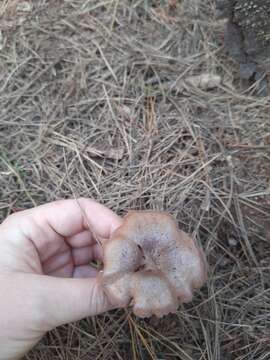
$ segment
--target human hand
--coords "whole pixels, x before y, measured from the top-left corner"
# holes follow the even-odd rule
[[[12,360],[19,359],[37,343],[46,332],[62,324],[78,320],[85,317],[99,314],[112,308],[96,277],[97,271],[88,264],[93,260],[102,260],[102,250],[95,238],[108,239],[113,231],[121,225],[121,219],[107,208],[89,199],[79,200],[63,200],[50,203],[31,209],[16,213],[8,217],[0,226],[0,360]]]

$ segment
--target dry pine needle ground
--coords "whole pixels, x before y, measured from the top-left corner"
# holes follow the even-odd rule
[[[269,98],[259,99],[254,96],[255,88],[246,89],[238,78],[237,65],[228,59],[223,49],[223,24],[215,20],[213,2],[209,0],[156,1],[136,0],[75,0],[63,1],[41,0],[30,1],[2,0],[0,6],[0,201],[1,220],[11,212],[57,199],[84,196],[94,198],[121,214],[130,208],[165,210],[173,214],[183,229],[192,233],[205,249],[210,266],[209,281],[190,304],[181,306],[177,314],[162,319],[142,321],[121,310],[59,328],[48,335],[25,359],[29,360],[80,359],[170,359],[197,360],[220,359],[225,360],[270,359],[270,274],[270,222],[269,211],[270,145]],[[210,74],[221,77],[213,89],[201,88],[186,80],[202,74]]]

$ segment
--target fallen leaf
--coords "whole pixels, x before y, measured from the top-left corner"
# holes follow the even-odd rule
[[[187,77],[176,82],[173,86],[173,88],[178,89],[176,90],[181,91],[190,87],[194,87],[198,88],[202,90],[209,90],[213,89],[217,87],[221,84],[221,76],[214,74],[208,73],[204,73],[199,75]]]
[[[22,2],[18,3],[17,7],[17,11],[20,12],[31,12],[33,7],[31,2],[25,1],[20,1]]]

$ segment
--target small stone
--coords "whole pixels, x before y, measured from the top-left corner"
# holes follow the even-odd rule
[[[132,112],[131,108],[125,105],[122,105],[122,109],[126,115],[127,114],[129,117],[132,113]]]
[[[231,247],[233,247],[237,246],[237,242],[236,239],[232,238],[230,238],[229,237],[228,242]]]

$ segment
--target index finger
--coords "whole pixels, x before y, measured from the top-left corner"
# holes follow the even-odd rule
[[[49,226],[58,234],[63,237],[70,237],[79,233],[85,230],[93,231],[99,238],[109,238],[114,230],[121,225],[121,218],[104,206],[90,199],[84,198],[79,199],[61,200],[53,202],[25,211],[34,218],[35,222],[43,227]]]
[[[116,228],[121,225],[121,218],[104,206],[90,199],[83,198],[77,199],[56,201],[30,209],[16,213],[8,217],[1,225],[1,240],[5,239],[8,241],[1,241],[2,244],[12,243],[15,244],[19,256],[28,258],[30,252],[33,257],[33,244],[42,264],[55,255],[67,256],[70,257],[70,241],[81,241],[84,237],[84,245],[94,245],[96,240],[108,239]]]
[[[4,221],[2,229],[8,232],[10,238],[18,244],[24,244],[30,241],[35,247],[42,261],[45,261],[54,254],[67,251],[67,240],[73,237],[77,234],[84,233],[88,230],[89,239],[87,244],[93,244],[95,240],[101,239],[108,239],[114,230],[121,225],[121,218],[104,206],[90,199],[84,198],[78,199],[62,200],[49,203],[34,208],[19,212],[11,216]]]

